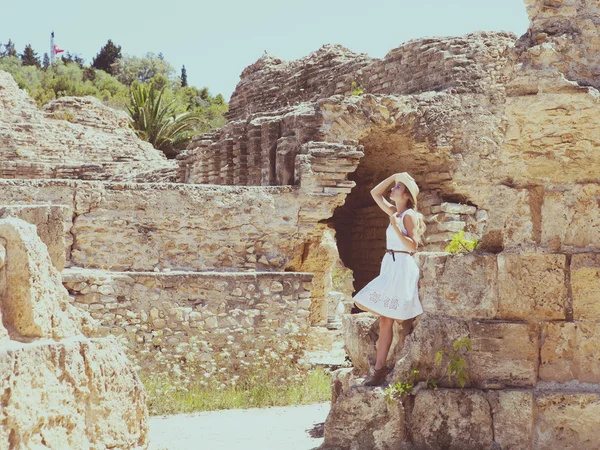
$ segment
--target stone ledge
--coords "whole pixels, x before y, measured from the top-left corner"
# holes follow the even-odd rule
[[[325,422],[325,439],[321,450],[333,449],[342,450],[357,448],[355,443],[362,443],[361,448],[390,450],[397,448],[452,448],[459,449],[508,448],[553,450],[557,448],[594,448],[600,436],[597,425],[597,417],[600,412],[600,394],[591,392],[560,392],[560,386],[555,386],[558,390],[517,389],[489,390],[440,388],[433,390],[418,387],[413,390],[413,394],[388,403],[385,399],[386,386],[370,388],[358,385],[362,378],[352,378],[352,369],[341,369],[332,373],[333,398],[331,410]]]
[[[505,252],[495,254],[475,252],[455,256],[445,252],[420,252],[414,255],[422,273],[419,282],[419,297],[425,311],[438,312],[456,317],[478,319],[500,319],[535,322],[549,320],[570,320],[568,313],[572,301],[575,320],[600,321],[600,310],[596,307],[600,286],[597,282],[600,271],[600,253],[582,253],[571,255],[560,253],[529,252],[521,254]]]

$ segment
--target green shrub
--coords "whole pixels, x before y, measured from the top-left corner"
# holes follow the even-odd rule
[[[356,81],[353,81],[351,87],[352,85],[352,95],[355,96],[359,96],[363,94],[364,92],[364,90],[360,87]]]
[[[456,377],[463,389],[468,377],[467,368],[467,364],[461,353],[462,350],[471,351],[473,346],[467,336],[456,340],[453,344],[453,350],[450,351],[446,348],[440,349],[436,354],[436,365],[440,366],[445,355],[449,358],[446,368],[446,373],[448,377],[448,381],[451,382],[452,377]],[[441,379],[433,382],[436,387]]]
[[[472,351],[472,345],[468,337],[463,337],[454,341],[452,351],[445,347],[436,352],[435,363],[437,366],[441,366],[445,355],[449,360],[446,365],[446,374],[436,380],[428,377],[425,381],[425,388],[436,390],[440,381],[442,380],[444,376],[448,376],[449,383],[454,376],[459,382],[463,389],[469,377],[467,371],[467,363],[463,356],[465,351]],[[410,395],[419,374],[419,370],[413,369],[409,380],[397,382],[386,389],[385,398],[390,402],[401,398],[405,395]]]
[[[410,395],[414,386],[414,384],[418,377],[419,371],[415,369],[411,373],[411,377],[409,381],[400,381],[390,386],[386,390],[385,395],[385,399],[390,403],[396,400],[401,398],[405,395]]]
[[[465,253],[473,251],[477,246],[479,242],[476,238],[471,240],[464,238],[465,232],[461,230],[460,232],[452,235],[452,238],[445,248],[445,251],[454,254],[461,253]]]

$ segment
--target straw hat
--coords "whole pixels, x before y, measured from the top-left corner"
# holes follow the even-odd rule
[[[416,183],[413,177],[406,172],[396,173],[394,177],[394,182],[396,183],[400,182],[404,184],[408,189],[411,194],[414,201],[415,208],[417,205],[417,196],[419,192],[419,188]]]

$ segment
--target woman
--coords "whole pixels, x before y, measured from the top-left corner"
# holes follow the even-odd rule
[[[417,212],[417,196],[420,190],[413,178],[405,171],[390,176],[370,191],[376,203],[390,216],[390,224],[386,231],[386,251],[381,264],[380,274],[359,291],[353,298],[356,305],[360,309],[380,315],[380,327],[377,345],[377,357],[373,376],[365,381],[364,386],[375,386],[380,384],[391,369],[385,366],[387,356],[393,337],[393,325],[395,320],[402,321],[402,346],[406,337],[411,331],[414,318],[423,312],[418,293],[419,268],[412,256],[416,251],[425,227],[423,215]],[[389,196],[392,204],[383,197],[390,183],[394,183]]]

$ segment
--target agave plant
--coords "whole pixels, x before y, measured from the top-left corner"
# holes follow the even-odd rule
[[[176,114],[176,99],[168,103],[164,97],[165,87],[157,91],[153,83],[149,85],[134,82],[130,88],[130,104],[127,108],[130,116],[130,122],[138,137],[149,142],[156,148],[161,150],[169,157],[174,157],[180,150],[186,146],[195,129],[199,128],[203,122],[203,118],[196,112],[187,112]]]

